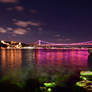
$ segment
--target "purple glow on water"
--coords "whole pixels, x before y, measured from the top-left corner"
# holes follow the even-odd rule
[[[19,79],[20,80],[22,79],[24,81],[29,78],[38,78],[44,79],[40,82],[43,82],[45,78],[45,81],[49,80],[52,81],[57,81],[59,79],[58,83],[60,83],[61,85],[62,82],[65,83],[65,81],[62,81],[61,78],[64,78],[66,76],[65,80],[69,80],[67,79],[71,77],[71,76],[78,75],[81,70],[87,70],[92,69],[92,56],[88,54],[88,50],[82,49],[41,49],[35,50],[27,49],[23,50],[19,49],[2,49],[0,52],[0,58],[1,62],[0,65],[2,77],[7,76],[7,78],[15,80]],[[61,83],[60,81],[61,79]]]
[[[53,66],[58,67],[59,66],[63,67],[61,66],[65,67],[69,67],[75,69],[86,69],[88,66],[88,55],[89,55],[87,50],[36,50],[36,54],[35,52],[36,56],[37,65],[38,63],[41,67],[45,65],[46,66],[51,66],[49,67]]]

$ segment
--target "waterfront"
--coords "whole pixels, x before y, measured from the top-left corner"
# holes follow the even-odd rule
[[[70,85],[73,86],[78,81],[80,77],[79,75],[80,71],[87,70],[92,70],[92,56],[90,55],[89,54],[87,49],[57,49],[59,50],[51,49],[38,49],[34,50],[30,49],[0,49],[0,81],[7,80],[11,81],[13,83],[20,83],[23,87],[27,80],[34,79],[38,80],[40,84],[42,84],[46,82],[55,82],[57,86],[64,87],[66,87]]]

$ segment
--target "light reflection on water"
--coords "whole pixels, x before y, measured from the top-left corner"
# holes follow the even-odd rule
[[[67,67],[76,68],[78,69],[78,67],[81,68],[86,68],[87,66],[88,56],[88,52],[84,50],[79,51],[81,50],[37,50],[35,54],[35,59],[36,57],[37,64],[48,66],[51,65],[52,66],[56,65],[54,66],[60,65],[58,66],[63,66],[67,68]]]
[[[77,72],[81,70],[85,70],[90,69],[90,68],[92,64],[89,64],[91,60],[92,61],[91,55],[90,57],[87,50],[48,50],[50,49],[46,50],[29,50],[13,49],[1,49],[0,52],[0,68],[1,68],[0,72],[2,76],[1,79],[2,79],[7,76],[7,78],[12,79],[14,81],[21,81],[25,80],[29,78],[42,78],[41,82],[42,81],[52,80],[53,81],[58,79],[59,78],[61,79],[63,77],[68,76],[68,77]],[[88,58],[89,55],[89,59]]]
[[[20,68],[22,63],[22,57],[21,53],[22,55],[20,48],[19,50],[15,49],[1,49],[1,63],[2,69],[11,68],[11,69],[14,68]]]

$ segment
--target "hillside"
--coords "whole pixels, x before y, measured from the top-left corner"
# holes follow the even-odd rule
[[[21,42],[9,41],[0,41],[0,47],[5,47],[3,48],[12,47],[16,47],[17,46],[22,47],[26,47],[31,46],[29,44],[21,43]]]

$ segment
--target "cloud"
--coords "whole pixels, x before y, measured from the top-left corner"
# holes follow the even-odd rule
[[[18,28],[16,29],[15,29],[13,33],[17,35],[23,35],[27,33],[27,30],[26,30],[22,28]]]
[[[31,30],[32,29],[28,27],[27,30]]]
[[[70,41],[71,39],[70,38],[66,38],[66,41]]]
[[[39,27],[41,28],[38,28],[39,31],[43,31],[43,28]]]
[[[17,6],[15,7],[7,8],[7,10],[12,11],[14,10],[19,11],[23,11],[24,9],[24,7],[22,6]]]
[[[38,23],[30,21],[16,21],[14,24],[21,27],[27,27],[31,25],[32,26],[40,26],[40,23]]]
[[[16,3],[20,0],[0,0],[1,3]]]
[[[29,24],[33,26],[40,26],[40,23],[38,23],[30,21]]]
[[[8,27],[7,26],[7,30],[12,31],[13,29],[14,28]]]
[[[15,25],[23,27],[27,27],[29,24],[29,22],[22,21],[18,21],[14,23]]]
[[[15,36],[18,35],[25,35],[28,31],[26,29],[20,28],[13,29],[12,27],[7,27],[6,29],[2,27],[0,27],[0,33],[6,34],[4,33],[9,33]]]
[[[56,34],[55,37],[61,37],[61,35],[60,34]]]
[[[0,33],[6,33],[7,31],[7,30],[1,27],[0,28]]]
[[[60,37],[59,35],[56,35],[57,38],[56,39],[57,42],[62,43],[69,43],[73,40],[72,39],[63,37],[64,36]]]
[[[59,38],[56,40],[60,42],[61,40],[61,42],[65,40],[61,38]]]
[[[39,12],[37,10],[33,9],[32,9],[29,11],[33,14],[37,14]]]
[[[20,6],[16,6],[15,9],[19,11],[23,11],[24,9],[24,7]]]

